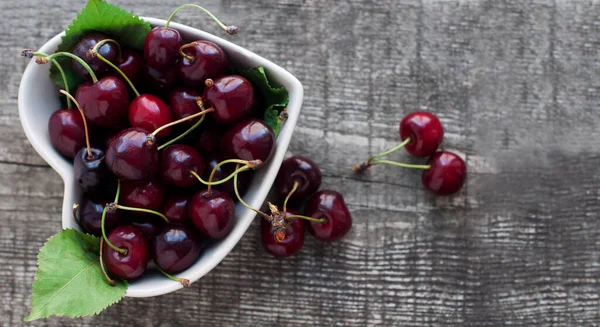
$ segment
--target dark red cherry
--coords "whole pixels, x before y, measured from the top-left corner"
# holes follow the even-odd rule
[[[236,158],[244,160],[257,160],[267,161],[273,152],[276,139],[273,130],[263,121],[258,119],[250,118],[236,124],[227,131],[221,140],[221,150],[226,157],[231,158]]]
[[[164,70],[169,69],[173,70],[175,62],[179,55],[179,49],[183,44],[183,43],[180,33],[175,29],[162,26],[156,26],[146,36],[144,47],[144,56],[146,61],[149,66],[157,69]]]
[[[107,203],[112,202],[112,198],[109,202],[100,197],[93,197],[91,198],[84,198],[81,203],[78,211],[79,221],[78,221],[82,228],[88,233],[97,236],[101,236],[101,225],[102,215],[104,208]],[[119,224],[119,214],[118,210],[114,212],[107,212],[105,219],[105,231],[108,233]]]
[[[203,94],[204,105],[206,109],[210,107],[215,110],[210,116],[217,122],[223,124],[229,124],[237,122],[248,115],[254,100],[254,89],[251,83],[243,77],[236,75],[231,75],[218,78],[214,80],[214,85],[210,87],[206,87]]]
[[[428,161],[430,168],[423,171],[422,178],[422,183],[426,189],[438,195],[450,195],[459,191],[462,187],[466,178],[466,165],[463,159],[454,153],[446,151],[440,151],[431,156]]]
[[[121,70],[134,85],[137,85],[141,80],[144,73],[144,69],[145,63],[142,55],[135,51],[124,49],[121,54],[121,60],[117,62],[117,67]],[[110,74],[117,77],[122,78],[120,74],[114,71]]]
[[[352,219],[349,211],[341,194],[335,191],[329,190],[321,190],[314,194],[309,198],[305,208],[305,215],[309,217],[318,218],[326,217],[326,221],[322,223],[314,222],[309,222],[309,231],[316,239],[324,241],[336,241],[343,237],[350,229],[352,225]]]
[[[96,83],[87,82],[82,84],[77,90],[76,95],[76,99],[81,106],[88,123],[105,128],[110,128],[126,120],[129,106],[129,99],[127,87],[119,78],[112,76],[108,76],[101,79]]]
[[[191,196],[184,194],[176,194],[168,196],[163,205],[160,211],[163,214],[167,217],[170,223],[175,224],[186,224],[191,223],[188,213],[188,203]]]
[[[435,152],[443,140],[444,130],[442,125],[438,118],[433,113],[417,111],[418,112],[413,112],[405,116],[400,123],[399,128],[400,136],[403,141],[410,137],[411,141],[405,146],[406,151],[415,156],[420,157],[424,157],[429,156]]]
[[[153,239],[151,247],[151,256],[155,263],[164,270],[169,273],[176,273],[186,269],[194,263],[195,263],[203,248],[204,241],[200,235],[198,235],[196,231],[189,227],[182,225],[169,224],[157,235]]]
[[[110,38],[102,34],[93,32],[84,36],[74,47],[72,53],[84,60],[99,77],[106,75],[109,71],[110,67],[96,56],[91,55],[90,50],[98,43],[103,40]],[[114,64],[117,62],[118,50],[116,45],[111,42],[107,42],[98,49],[98,53]],[[83,78],[89,79],[90,77],[89,72],[79,63],[75,60],[72,60],[72,66],[74,71]]]
[[[205,155],[219,151],[220,143],[221,139],[224,134],[225,130],[223,127],[211,126],[202,131],[194,144],[196,149]]]
[[[111,276],[122,279],[133,279],[139,277],[145,272],[149,258],[148,253],[148,243],[142,231],[134,226],[127,225],[114,228],[108,237],[111,243],[118,248],[126,250],[125,254],[118,252],[113,249],[105,242],[103,246],[103,257],[105,266]]]
[[[156,211],[160,209],[163,203],[165,196],[165,191],[163,185],[157,180],[142,183],[122,182],[121,185],[121,192],[119,202],[119,204],[131,207],[147,209]],[[144,213],[143,215],[148,215]]]
[[[307,157],[299,156],[293,156],[283,161],[274,184],[276,190],[281,197],[286,197],[291,190],[296,182],[298,182],[298,186],[296,190],[290,198],[290,200],[301,201],[315,192],[316,192],[321,184],[321,172],[317,164]]]
[[[201,177],[204,169],[204,161],[198,152],[191,146],[179,144],[175,144],[169,146],[161,152],[160,170],[163,181],[174,186],[181,187],[188,187],[196,185],[199,183],[198,179],[189,172],[193,171]]]
[[[150,94],[142,94],[131,102],[129,109],[129,121],[133,127],[139,127],[150,133],[162,126],[172,122],[171,112],[167,104],[158,97]],[[163,138],[169,135],[171,129],[170,127],[160,131],[157,135],[158,138]]]
[[[224,192],[218,190],[212,189],[210,193],[206,190],[199,191],[191,197],[188,207],[189,216],[197,230],[206,236],[212,239],[221,239],[228,235],[234,226],[235,214],[235,206],[231,197]]]
[[[195,41],[186,46],[183,53],[192,58],[185,57],[181,58],[177,65],[178,74],[185,84],[194,87],[198,88],[203,86],[206,79],[215,79],[224,75],[228,65],[227,57],[223,49],[214,43],[209,41]]]
[[[76,155],[74,159],[74,166],[75,178],[82,191],[86,193],[96,192],[102,187],[102,183],[106,178],[105,154],[102,150],[95,148],[90,148],[91,158],[88,154],[87,148],[83,147]]]
[[[175,85],[177,80],[177,75],[175,70],[173,69],[160,70],[146,65],[144,68],[144,73],[146,78],[145,83],[146,81],[147,86],[156,91],[161,92],[166,90],[167,91]]]
[[[172,90],[169,94],[169,102],[172,113],[172,117],[174,121],[187,117],[200,112],[200,108],[197,103],[197,99],[201,99],[200,93],[191,88],[183,87],[179,87]],[[192,119],[181,123],[181,125],[185,125],[190,126],[197,122],[199,118],[197,119]]]
[[[108,169],[121,180],[128,181],[137,181],[150,180],[158,170],[159,166],[159,157],[155,139],[152,135],[139,128],[129,128],[116,135],[110,143],[106,152],[106,164]]]
[[[285,236],[283,241],[279,242],[275,239],[271,223],[264,219],[261,219],[261,241],[264,248],[267,252],[276,257],[288,257],[298,252],[302,247],[304,243],[305,227],[305,223],[303,219],[292,219],[290,225],[285,230]],[[296,210],[288,210],[285,216],[296,215],[300,215]]]
[[[77,110],[60,109],[56,111],[50,116],[48,124],[48,129],[51,143],[56,150],[62,155],[71,159],[74,158],[78,151],[85,146],[85,132],[83,120],[79,111]]]
[[[206,162],[203,179],[207,182],[210,177],[210,175],[213,170],[219,163],[225,159],[222,155],[214,153],[208,156]],[[237,169],[235,164],[223,164],[216,170],[212,180],[214,182],[222,180],[232,174]],[[245,171],[238,174],[237,180],[238,186],[238,192],[242,195],[247,191],[250,185],[252,175],[252,171]],[[234,186],[234,180],[233,178],[222,184],[214,185],[213,187],[218,189],[227,193],[232,197],[235,195]]]

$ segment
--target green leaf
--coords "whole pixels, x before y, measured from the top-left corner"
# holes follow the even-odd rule
[[[273,81],[270,80],[263,66],[245,70],[240,73],[243,77],[247,78],[253,85],[258,88],[264,100],[266,108],[264,116],[265,121],[274,131],[277,136],[284,121],[278,117],[281,112],[289,104],[289,97],[287,89],[283,86],[277,84]]]
[[[68,27],[65,34],[62,38],[62,42],[57,51],[61,51],[72,52],[75,45],[86,33],[93,31],[103,33],[114,39],[124,48],[130,48],[138,50],[143,50],[145,37],[151,29],[151,25],[138,17],[138,16],[121,9],[117,6],[110,4],[103,0],[89,0],[87,4],[83,9]],[[82,81],[80,77],[74,73],[71,67],[71,60],[67,58],[60,58],[60,62],[67,75],[68,83],[73,93],[76,88]],[[61,77],[57,69],[51,69],[51,78],[61,87],[65,87]]]
[[[104,278],[99,263],[99,238],[70,229],[66,229],[49,238],[40,251],[38,257],[38,267],[33,285],[30,315],[23,320],[28,321],[54,316],[82,317],[99,313],[109,306],[119,301],[124,297],[128,284],[123,281],[114,286],[110,286]]]

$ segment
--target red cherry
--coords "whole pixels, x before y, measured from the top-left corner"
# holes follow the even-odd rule
[[[145,236],[141,230],[134,226],[127,225],[125,226],[119,226],[112,230],[108,236],[108,238],[113,245],[127,252],[124,254],[114,250],[105,242],[103,246],[103,258],[106,268],[113,277],[124,279],[133,279],[140,276],[145,272],[149,258],[148,253],[148,243]]]
[[[61,109],[54,112],[50,117],[48,124],[48,129],[51,143],[60,154],[72,160],[81,148],[85,147],[85,133],[83,121],[80,112],[76,110]]]
[[[335,191],[329,190],[321,190],[310,197],[305,208],[305,215],[314,218],[326,218],[326,221],[322,223],[316,222],[309,222],[309,230],[316,239],[324,241],[333,241],[338,240],[344,236],[350,229],[352,225],[352,219],[349,211],[341,194]]]
[[[112,76],[107,76],[95,83],[87,82],[83,83],[77,90],[75,98],[81,106],[88,123],[105,128],[109,128],[126,120],[129,104],[129,97],[127,87],[119,78]]]
[[[235,75],[221,77],[215,80],[213,85],[204,89],[203,98],[205,108],[213,107],[214,111],[211,116],[215,121],[221,124],[229,124],[234,123],[249,115],[249,112],[254,101],[254,89],[252,85],[248,80],[241,76]]]
[[[144,68],[144,73],[146,85],[153,90],[157,92],[168,92],[170,88],[174,86],[177,80],[177,75],[175,70],[169,68],[164,70],[157,69],[146,65]]]
[[[462,187],[466,178],[466,165],[463,159],[454,153],[446,151],[440,151],[431,156],[428,161],[430,168],[423,171],[422,178],[422,183],[426,189],[438,195],[450,195],[459,191]]]
[[[302,247],[304,243],[305,227],[305,220],[296,218],[291,220],[291,224],[285,229],[285,237],[281,242],[277,242],[273,234],[272,225],[265,219],[261,219],[261,242],[265,250],[272,255],[276,257],[288,257],[298,252]],[[300,215],[296,210],[288,210],[285,216],[296,215]]]
[[[200,254],[204,246],[204,239],[199,235],[192,228],[182,225],[169,224],[162,229],[153,239],[151,243],[151,255],[156,264],[168,273],[175,273],[186,269],[196,261]]]
[[[179,54],[179,49],[183,44],[183,43],[180,33],[175,29],[162,26],[156,26],[146,36],[144,47],[144,56],[146,61],[149,66],[160,70],[171,69]]]
[[[283,161],[280,169],[274,184],[274,188],[281,197],[286,197],[293,188],[296,181],[298,184],[297,189],[290,198],[291,201],[299,202],[317,191],[321,183],[321,172],[317,164],[309,158],[301,156],[293,156]]]
[[[240,122],[229,129],[221,139],[221,148],[225,156],[229,158],[236,158],[249,161],[256,160],[261,160],[265,162],[269,159],[274,150],[274,146],[276,141],[274,131],[262,120],[250,118]]]
[[[179,87],[172,90],[169,94],[169,103],[172,113],[172,117],[174,121],[181,119],[200,112],[200,108],[197,103],[197,100],[201,98],[200,93],[190,88],[183,87]],[[190,126],[197,122],[200,118],[192,119],[181,123],[181,125],[186,125]]]
[[[199,182],[197,178],[189,171],[193,171],[201,177],[204,169],[204,162],[201,156],[195,149],[187,145],[175,144],[169,146],[163,150],[161,154],[160,169],[163,181],[174,186],[181,187],[190,187],[198,184]]]
[[[105,160],[107,168],[120,179],[126,181],[137,181],[150,180],[158,170],[159,166],[159,156],[157,147],[153,136],[142,129],[138,128],[129,128],[116,135],[109,144],[106,153]]]
[[[200,87],[204,85],[206,79],[215,79],[224,75],[228,65],[227,57],[223,49],[214,43],[209,41],[201,41],[196,41],[184,46],[182,52],[186,55],[178,62],[177,69],[180,77],[186,85],[194,87]]]
[[[158,181],[155,180],[143,183],[121,182],[121,192],[119,202],[119,204],[131,207],[147,209],[156,211],[161,208],[165,195],[165,191],[163,185]],[[137,215],[148,215],[150,214],[134,212]]]
[[[165,215],[168,219],[170,223],[175,224],[186,224],[191,223],[188,213],[188,203],[191,196],[184,194],[176,194],[170,196],[165,200],[160,212]]]
[[[166,103],[156,96],[149,94],[143,94],[132,101],[129,107],[129,120],[132,126],[141,128],[150,133],[162,126],[172,122],[171,112]],[[171,129],[170,127],[160,131],[157,135],[158,138],[163,138],[169,135]]]
[[[225,132],[224,127],[214,126],[210,126],[201,132],[194,145],[197,150],[206,155],[213,153],[218,151],[220,146],[220,142]]]
[[[138,84],[143,76],[145,63],[142,55],[135,51],[124,49],[121,54],[121,59],[118,63],[117,66],[128,78],[134,85]],[[121,78],[121,74],[120,76],[114,69],[111,75],[116,77]]]
[[[84,36],[73,48],[72,53],[85,61],[95,73],[99,77],[106,75],[111,69],[108,64],[105,63],[96,56],[91,55],[90,52],[95,45],[105,39],[110,39],[106,35],[93,32]],[[104,44],[98,49],[98,53],[112,63],[116,63],[117,59],[118,47],[114,44],[110,42]],[[72,68],[77,74],[86,79],[90,79],[90,75],[87,69],[84,68],[80,63],[75,60],[72,60]]]
[[[406,115],[401,121],[399,126],[400,136],[403,141],[410,137],[411,141],[407,144],[405,146],[406,151],[415,156],[420,157],[424,157],[429,156],[435,152],[443,140],[444,130],[442,125],[438,118],[433,113],[417,111]]]
[[[218,240],[227,236],[234,226],[235,214],[235,206],[233,200],[224,192],[213,189],[209,192],[205,189],[194,194],[190,200],[188,209],[190,217],[197,230],[207,237]]]

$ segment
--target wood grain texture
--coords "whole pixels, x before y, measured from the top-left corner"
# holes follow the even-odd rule
[[[303,82],[306,102],[289,153],[308,155],[321,165],[325,187],[343,191],[355,222],[350,234],[338,243],[324,244],[309,238],[300,254],[285,260],[274,259],[261,250],[256,222],[233,251],[214,271],[187,289],[155,299],[127,299],[97,317],[71,320],[54,318],[30,324],[34,326],[478,326],[600,326],[600,124],[600,2],[593,0],[355,0],[333,1],[304,0],[203,1],[214,13],[244,29],[233,41],[285,67]],[[0,60],[0,231],[0,325],[19,326],[28,311],[37,251],[43,242],[60,228],[61,180],[32,149],[22,132],[16,106],[18,83],[27,61],[17,57],[21,48],[38,46],[66,27],[85,3],[80,0],[0,0]],[[467,159],[469,182],[459,195],[449,198],[437,198],[421,190],[419,172],[379,166],[362,176],[354,176],[348,168],[368,155],[397,144],[397,123],[404,114],[417,108],[437,112],[447,130],[443,147],[460,152]],[[118,0],[114,2],[141,15],[166,17],[180,0]],[[220,32],[193,10],[181,12],[175,20],[216,33]],[[402,153],[394,158],[417,162]]]

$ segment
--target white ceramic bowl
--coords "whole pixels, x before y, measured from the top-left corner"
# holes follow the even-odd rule
[[[32,60],[27,67],[21,81],[18,98],[19,113],[23,128],[28,139],[38,153],[63,179],[65,186],[62,213],[62,228],[80,228],[72,216],[72,205],[81,201],[81,195],[76,186],[72,163],[60,155],[51,145],[48,132],[48,121],[51,114],[60,107],[58,93],[54,84],[50,81],[48,71],[51,64],[39,65]],[[249,189],[245,196],[245,201],[254,207],[261,207],[274,181],[290,141],[301,107],[303,96],[303,88],[298,79],[276,64],[230,42],[200,30],[172,22],[170,26],[179,30],[185,40],[209,40],[221,46],[227,53],[230,59],[239,65],[248,67],[263,66],[272,78],[287,88],[289,92],[288,119],[279,134],[275,150],[270,160],[256,172]],[[248,228],[255,216],[254,212],[239,205],[236,207],[237,221],[233,230],[228,236],[205,251],[194,265],[177,275],[194,282],[212,270],[235,246]],[[180,284],[155,273],[147,273],[141,278],[131,283],[126,295],[132,297],[148,297],[161,295],[183,288]],[[62,32],[42,46],[39,51],[46,53],[54,53],[61,41]],[[154,26],[166,24],[164,20],[152,18],[142,18]]]

